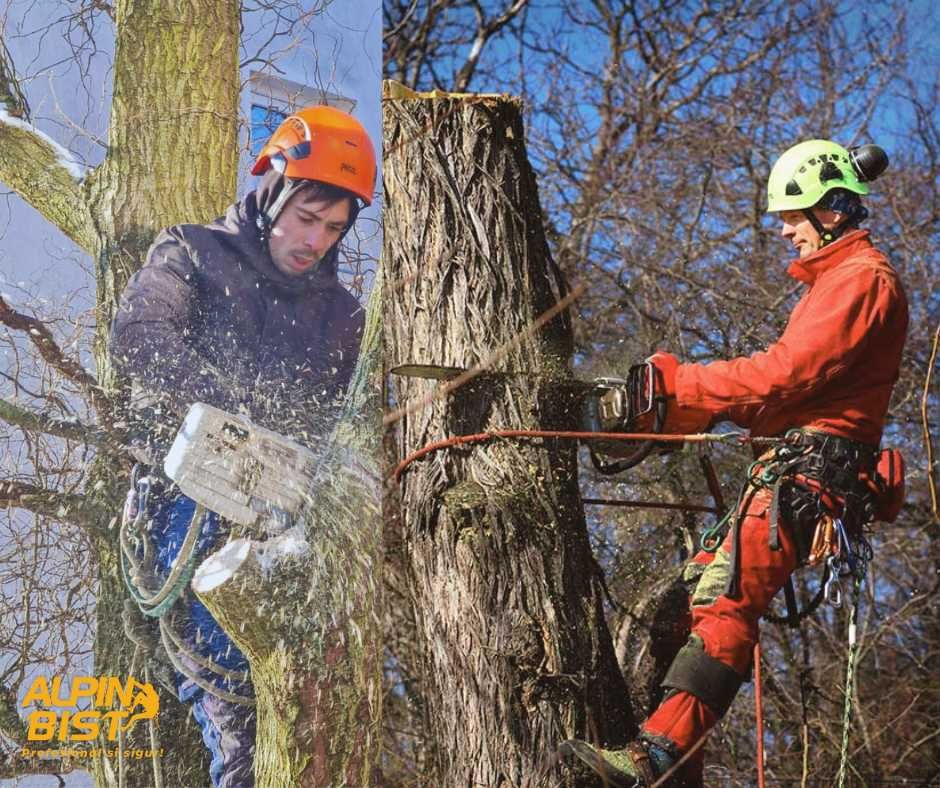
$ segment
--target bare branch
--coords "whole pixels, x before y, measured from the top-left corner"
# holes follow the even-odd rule
[[[83,424],[75,420],[59,418],[31,411],[6,400],[0,399],[0,418],[9,423],[25,431],[38,432],[71,440],[79,441],[91,445],[100,445],[104,440],[104,436],[101,431],[90,425]]]
[[[40,515],[73,522],[93,532],[100,533],[106,525],[109,512],[84,495],[72,493],[61,493],[24,482],[9,480],[0,482],[0,506],[21,508]]]
[[[99,413],[106,413],[110,404],[108,399],[99,386],[97,381],[78,361],[66,357],[46,325],[37,319],[14,310],[0,296],[0,322],[13,329],[26,332],[30,340],[37,349],[44,360],[68,379],[78,384],[89,397],[92,403]]]
[[[491,39],[506,25],[522,12],[529,0],[515,0],[501,15],[489,20],[485,19],[481,9],[478,14],[478,27],[469,53],[466,60],[458,72],[453,88],[454,92],[461,92],[466,90],[472,78],[478,64],[485,45]]]

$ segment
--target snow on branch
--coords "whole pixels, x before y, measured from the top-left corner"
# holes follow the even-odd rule
[[[82,181],[85,176],[85,168],[74,159],[71,152],[33,125],[25,120],[12,115],[7,111],[0,108],[0,122],[22,129],[38,137],[50,147],[55,154],[57,164],[67,170],[72,177],[78,182]]]
[[[97,244],[97,236],[89,207],[80,183],[88,174],[65,148],[31,124],[0,108],[0,181],[7,184],[32,206],[88,252],[94,254]]]

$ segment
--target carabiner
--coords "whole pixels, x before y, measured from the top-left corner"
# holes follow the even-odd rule
[[[151,480],[148,476],[144,476],[137,480],[136,486],[139,498],[138,511],[145,514],[147,511],[148,500],[151,487]]]
[[[830,556],[827,562],[829,570],[829,577],[824,586],[824,597],[827,603],[836,608],[842,607],[842,592],[841,583],[839,579],[842,568],[841,561],[835,556]]]

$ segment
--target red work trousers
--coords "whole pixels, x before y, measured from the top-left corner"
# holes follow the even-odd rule
[[[748,674],[758,633],[758,621],[797,565],[797,548],[788,527],[780,522],[778,550],[770,550],[769,531],[770,489],[763,489],[746,495],[738,515],[741,519],[738,550],[739,566],[738,592],[732,599],[724,595],[731,569],[732,530],[715,553],[699,552],[686,567],[685,579],[691,584],[698,577],[691,599],[692,633],[702,639],[706,654],[733,668],[742,678]],[[688,751],[717,721],[718,717],[705,703],[690,693],[680,690],[669,696],[641,727],[645,736],[669,739],[681,753]],[[704,749],[700,749],[683,770],[686,781],[693,784],[701,780]]]

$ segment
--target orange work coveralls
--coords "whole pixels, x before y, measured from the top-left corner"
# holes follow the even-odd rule
[[[899,278],[882,253],[871,245],[868,231],[856,230],[789,266],[788,274],[809,286],[793,311],[782,337],[765,351],[729,361],[678,365],[675,381],[677,405],[703,411],[703,418],[733,421],[756,436],[780,435],[793,428],[810,428],[878,448],[893,385],[898,377],[908,320],[907,302]],[[734,670],[743,679],[749,671],[760,618],[798,563],[796,542],[787,522],[779,530],[779,549],[771,550],[769,529],[770,489],[744,497],[740,512],[738,592],[732,598],[723,593],[730,570],[731,532],[716,553],[699,552],[686,568],[685,578],[692,591],[692,637],[700,640],[706,654]],[[643,736],[678,754],[688,751],[718,719],[719,714],[699,698],[683,690],[674,690],[643,725]],[[685,779],[693,784],[701,780],[701,749],[685,769]]]

